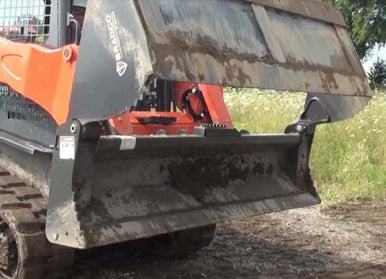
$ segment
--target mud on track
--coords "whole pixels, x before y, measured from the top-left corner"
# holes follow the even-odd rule
[[[322,278],[386,278],[386,205],[361,205],[357,204],[328,207],[315,207],[262,216],[246,220],[227,223],[219,226],[215,240],[211,246],[185,259],[166,260],[144,252],[145,243],[132,244],[125,247],[117,246],[94,250],[77,256],[77,261],[70,279],[114,279],[193,278],[197,279],[204,278]]]

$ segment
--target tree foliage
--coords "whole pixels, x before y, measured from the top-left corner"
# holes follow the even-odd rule
[[[384,89],[386,86],[386,61],[381,59],[378,59],[374,64],[370,70],[369,74],[369,78],[370,86],[374,89]]]
[[[386,0],[320,0],[337,6],[341,11],[346,21],[351,36],[360,58],[366,57],[375,46],[384,46],[386,43]]]

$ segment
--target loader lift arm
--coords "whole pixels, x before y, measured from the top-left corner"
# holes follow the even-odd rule
[[[59,125],[65,123],[67,119],[69,111],[69,106],[74,78],[79,48],[77,45],[68,45],[58,49],[52,50],[33,44],[15,43],[0,37],[0,70],[1,82],[7,84],[17,92],[22,92],[23,96],[33,101],[45,110],[55,121]]]

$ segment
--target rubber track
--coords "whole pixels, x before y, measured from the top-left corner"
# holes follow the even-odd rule
[[[19,257],[20,265],[16,279],[42,279],[44,277],[50,278],[63,275],[64,271],[68,271],[72,263],[73,251],[72,249],[50,244],[47,240],[45,234],[45,225],[47,209],[47,201],[41,194],[39,190],[25,183],[17,177],[12,175],[5,169],[0,166],[0,214],[2,218],[8,225],[11,229],[16,237],[18,244]]]

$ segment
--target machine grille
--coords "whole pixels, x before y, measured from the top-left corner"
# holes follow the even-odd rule
[[[53,122],[48,113],[31,101],[20,94],[11,89],[7,84],[0,83],[0,110],[5,112],[7,115],[7,119],[22,120],[26,120],[31,121],[35,123],[39,123],[40,127],[41,126],[53,127]]]

